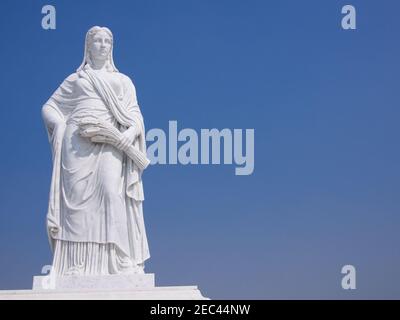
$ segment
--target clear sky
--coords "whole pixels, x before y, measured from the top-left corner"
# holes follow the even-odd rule
[[[107,26],[113,31],[115,39],[114,60],[119,70],[133,78],[147,129],[160,128],[167,130],[169,120],[176,120],[179,128],[231,128],[255,128],[255,170],[251,176],[235,176],[233,165],[152,165],[144,174],[145,197],[144,210],[151,255],[145,270],[156,274],[156,285],[198,285],[203,294],[211,298],[259,299],[280,298],[400,298],[400,156],[399,145],[400,1],[356,1],[285,0],[217,1],[184,0],[158,1],[51,1],[57,12],[56,30],[43,30],[41,9],[48,1],[19,1],[0,1],[1,58],[0,87],[1,92],[0,125],[0,289],[32,288],[32,276],[40,274],[42,266],[52,262],[46,234],[45,224],[51,169],[51,153],[41,115],[41,107],[61,82],[78,67],[82,60],[85,33],[93,25]],[[341,30],[341,7],[350,2],[357,9],[357,30]],[[341,267],[347,264],[355,265],[357,272],[357,290],[346,291],[341,288]]]

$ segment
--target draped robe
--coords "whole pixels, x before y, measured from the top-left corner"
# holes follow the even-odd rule
[[[102,274],[117,273],[140,266],[150,257],[143,216],[143,208],[142,203],[144,199],[142,173],[132,160],[121,151],[111,145],[94,143],[79,134],[78,120],[89,117],[96,117],[113,125],[122,132],[133,126],[137,137],[132,144],[142,152],[146,153],[145,131],[143,119],[136,97],[136,90],[130,78],[118,72],[100,73],[89,68],[84,69],[67,77],[46,103],[43,108],[43,114],[53,155],[53,167],[47,217],[47,227],[50,243],[54,253],[53,265],[59,274],[75,272],[89,274]]]

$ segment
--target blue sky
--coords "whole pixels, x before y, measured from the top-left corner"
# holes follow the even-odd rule
[[[234,176],[234,165],[153,165],[144,174],[145,200],[144,210],[151,255],[145,270],[156,274],[156,285],[198,285],[205,296],[222,299],[329,298],[400,298],[400,217],[399,120],[400,26],[398,1],[320,1],[316,0],[248,1],[151,0],[144,1],[0,1],[2,33],[0,87],[2,97],[0,139],[2,153],[0,159],[0,289],[31,288],[32,276],[40,274],[42,266],[52,261],[46,235],[45,222],[51,170],[51,154],[40,112],[43,104],[62,81],[81,64],[85,32],[93,25],[107,26],[113,31],[115,39],[114,60],[119,70],[133,78],[147,129],[168,127],[168,120],[178,120],[178,128],[232,128],[255,128],[255,170],[251,176]],[[341,7],[350,2],[357,9],[357,30],[345,31],[341,29]],[[357,272],[357,290],[345,291],[341,288],[341,267],[346,264],[355,265]],[[44,4],[53,4],[57,11],[57,30],[43,30],[41,9]]]

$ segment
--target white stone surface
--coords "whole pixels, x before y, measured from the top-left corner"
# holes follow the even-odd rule
[[[143,206],[144,196],[142,173],[150,162],[146,157],[146,145],[144,120],[137,100],[136,89],[131,79],[116,68],[113,58],[114,39],[112,33],[108,28],[95,26],[88,30],[85,40],[84,57],[81,66],[63,81],[43,106],[42,113],[53,155],[53,166],[47,216],[47,229],[54,256],[52,265],[58,275],[103,275],[119,273],[144,273],[144,265],[150,254],[144,221]]]
[[[49,288],[53,288],[56,290],[113,290],[130,290],[150,288],[155,288],[155,281],[154,274],[148,274],[143,274],[125,275],[121,274],[113,275],[91,276],[55,276],[53,279],[48,276],[35,276],[33,279],[33,290],[49,290]]]
[[[201,300],[208,299],[203,296],[197,286],[170,286],[156,287],[154,274],[143,274],[125,275],[118,274],[114,275],[90,276],[67,276],[50,278],[50,276],[35,276],[33,279],[33,290],[8,290],[0,291],[0,300],[111,300]]]
[[[74,290],[66,290],[62,291],[58,290],[18,290],[0,291],[0,300],[203,300],[207,299],[200,292],[196,286],[166,286],[164,287],[156,287],[144,289],[128,290],[82,290],[78,291]]]

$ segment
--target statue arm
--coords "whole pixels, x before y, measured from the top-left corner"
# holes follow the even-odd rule
[[[53,137],[54,133],[61,130],[65,128],[66,121],[63,112],[61,112],[61,108],[64,104],[69,102],[73,98],[74,94],[74,88],[76,80],[79,78],[77,73],[73,73],[66,78],[56,90],[49,99],[42,107],[42,117],[49,135],[49,138]]]
[[[126,131],[122,132],[128,137],[131,137],[132,141],[133,142],[136,137],[140,134],[140,130],[137,125],[133,124],[133,125],[129,127]]]
[[[123,139],[121,142],[121,147],[126,148],[134,142],[136,138],[140,135],[143,130],[142,120],[143,121],[139,106],[137,100],[136,89],[131,79],[127,75],[123,75],[124,90],[127,94],[128,100],[127,106],[129,111],[133,113],[136,120],[123,132]]]
[[[59,128],[63,128],[65,125],[65,121],[63,116],[61,112],[51,105],[46,103],[42,108],[42,117],[46,126],[50,138],[53,134],[54,130],[58,130]]]

